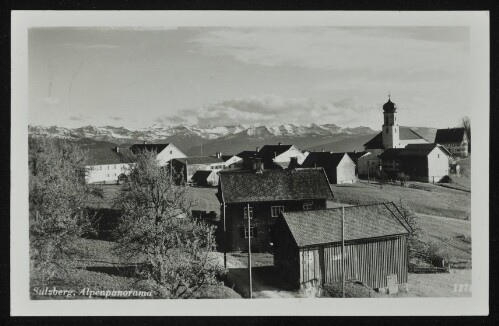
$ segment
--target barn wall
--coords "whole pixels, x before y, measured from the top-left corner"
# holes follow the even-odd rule
[[[183,158],[187,157],[184,153],[174,146],[170,144],[170,145],[165,148],[164,150],[159,153],[157,153],[157,161],[158,159],[160,165],[166,165],[171,159],[178,158]]]
[[[92,165],[86,166],[87,172],[86,178],[86,182],[90,184],[93,183],[103,183],[116,184],[120,175],[126,173],[128,168],[129,168],[129,164],[123,164]]]
[[[382,288],[387,286],[387,276],[390,274],[397,274],[398,279],[398,283],[407,283],[408,263],[406,236],[399,236],[399,237],[354,243],[345,244],[345,271],[347,280],[358,280],[372,288]],[[324,251],[324,283],[342,282],[342,266],[341,245],[339,244],[325,246]]]
[[[314,248],[301,248],[299,252],[299,260],[300,280],[300,284],[303,285],[307,283],[316,282],[321,282],[322,279],[321,270],[319,246]]]
[[[440,148],[436,147],[428,156],[428,182],[438,182],[444,177],[449,175],[449,158]]]
[[[346,154],[345,155],[340,162],[336,168],[336,183],[338,184],[349,183],[353,183],[356,181],[355,168],[355,164],[351,158]]]

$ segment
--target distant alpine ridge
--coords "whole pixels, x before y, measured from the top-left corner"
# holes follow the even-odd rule
[[[136,130],[130,130],[126,128],[109,126],[97,127],[89,125],[77,128],[69,128],[54,126],[47,127],[43,126],[29,126],[29,134],[33,136],[46,136],[56,138],[71,140],[76,140],[85,138],[116,143],[121,143],[140,140],[151,142],[156,142],[174,138],[179,138],[197,140],[215,140],[223,138],[240,137],[242,136],[250,138],[263,140],[278,137],[294,138],[313,137],[322,137],[342,134],[349,135],[366,135],[375,133],[375,131],[368,127],[342,128],[334,124],[313,124],[309,125],[283,124],[282,125],[269,127],[265,126],[246,126],[242,125],[226,126],[214,126],[180,125],[168,127],[163,127],[154,125],[148,128],[144,128]]]

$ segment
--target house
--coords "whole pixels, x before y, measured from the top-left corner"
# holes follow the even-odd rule
[[[116,184],[121,176],[126,174],[128,169],[133,161],[132,155],[128,149],[124,149],[119,147],[111,149],[89,149],[87,154],[88,158],[86,166],[87,171],[86,182],[90,184],[100,183],[105,184]]]
[[[262,162],[266,170],[267,169],[280,169],[287,168],[291,162],[292,158],[296,158],[297,164],[302,164],[309,152],[304,153],[294,145],[283,145],[279,142],[278,145],[265,145],[258,151],[257,156],[262,159]]]
[[[217,171],[213,170],[197,170],[193,175],[190,180],[193,183],[198,186],[207,187],[211,187],[218,186],[218,175]]]
[[[371,153],[364,151],[356,152],[358,151],[354,151],[352,152],[347,152],[348,155],[352,160],[355,164],[356,168],[355,171],[356,175],[358,175],[358,163],[359,159]]]
[[[259,158],[258,153],[260,149],[259,147],[256,147],[256,151],[243,151],[235,155],[238,157],[242,159],[242,169],[252,169],[253,162],[255,158]]]
[[[438,129],[436,135],[435,139],[435,143],[442,145],[455,157],[467,157],[469,153],[468,152],[468,147],[469,143],[467,135],[465,128],[449,128],[445,129]]]
[[[295,212],[283,212],[275,225],[274,258],[274,268],[278,276],[296,287],[305,286],[310,283],[320,285],[342,281],[342,265],[345,264],[345,279],[359,281],[373,289],[383,289],[388,287],[388,279],[396,279],[395,283],[402,284],[407,283],[408,271],[408,255],[407,238],[410,228],[393,203],[344,207],[344,257],[342,253],[342,208],[337,208],[324,210]]]
[[[357,161],[357,173],[358,177],[366,178],[370,178],[378,173],[380,169],[380,160],[379,155],[372,154],[371,152],[367,152],[363,156],[359,157]]]
[[[255,170],[239,170],[231,171],[225,170],[219,172],[220,179],[217,196],[221,205],[221,221],[225,236],[224,247],[226,251],[248,250],[248,237],[252,237],[252,249],[264,251],[272,248],[272,228],[281,212],[325,209],[327,200],[332,200],[334,197],[325,173],[322,168],[310,169],[275,169],[263,170],[261,163],[258,159]],[[250,227],[248,230],[248,218],[250,218]]]
[[[130,147],[130,151],[135,154],[140,152],[145,151],[155,152],[160,165],[163,166],[167,164],[171,160],[177,158],[183,158],[188,157],[184,153],[171,143],[157,144],[148,144],[145,142],[142,144],[135,144]]]
[[[427,144],[412,144],[408,145],[404,148],[392,148],[383,152],[380,156],[382,168],[389,176],[393,177],[402,172],[410,177],[410,179],[425,182],[439,182],[445,177],[449,175],[449,159],[451,155],[444,146],[432,143]]]
[[[324,170],[330,183],[335,184],[352,183],[356,182],[355,164],[354,162],[347,153],[319,152],[310,152],[300,167],[306,168],[315,167],[322,167]]]
[[[191,156],[189,157],[172,159],[171,163],[174,170],[180,173],[182,171],[184,178],[184,182],[192,182],[192,178],[196,171],[202,170],[205,171],[213,171],[218,172],[224,168],[225,162],[220,158],[215,157],[211,156]]]
[[[243,158],[240,157],[236,155],[224,155],[223,156],[221,152],[217,152],[219,153],[216,153],[215,157],[222,159],[225,163],[224,164],[224,169],[241,169],[243,165]]]

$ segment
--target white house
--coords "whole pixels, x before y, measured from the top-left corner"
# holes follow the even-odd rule
[[[123,174],[126,174],[132,162],[129,151],[126,149],[121,149],[119,147],[112,149],[92,149],[88,150],[88,158],[86,167],[87,171],[86,180],[87,183],[93,183],[114,184],[118,182],[118,178]]]
[[[278,145],[265,145],[257,151],[257,156],[261,158],[265,169],[282,168],[287,168],[291,161],[294,157],[299,165],[300,165],[304,162],[309,152],[303,152],[294,145],[283,145],[279,142]]]
[[[355,171],[355,164],[351,157],[346,153],[320,152],[310,152],[301,166],[305,168],[315,168],[322,167],[324,170],[330,183],[335,184],[353,183],[357,181],[357,177]]]
[[[384,151],[380,156],[382,168],[387,174],[395,175],[402,172],[406,175],[410,176],[411,180],[434,183],[439,182],[445,177],[449,175],[449,159],[452,155],[446,148],[438,144],[431,143],[429,144],[412,144],[408,145],[404,148],[394,148]]]
[[[136,154],[142,151],[152,151],[156,152],[158,161],[161,166],[165,165],[173,159],[180,158],[186,158],[187,156],[175,146],[171,143],[157,144],[148,144],[144,142],[143,144],[135,144],[130,147],[130,151],[135,154]]]

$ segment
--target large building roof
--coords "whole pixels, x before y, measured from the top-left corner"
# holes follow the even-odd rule
[[[223,159],[211,156],[189,156],[191,157],[181,158],[175,158],[174,160],[181,162],[185,164],[207,164],[222,163],[226,162]]]
[[[342,153],[320,152],[310,152],[302,164],[302,167],[326,167],[332,166],[336,167],[347,153]]]
[[[130,147],[131,151],[136,154],[141,151],[153,151],[159,154],[161,152],[167,147],[171,144],[168,143],[163,143],[165,144],[135,144]]]
[[[323,168],[317,169],[300,169],[278,170],[264,170],[261,172],[238,170],[240,171],[220,171],[220,188],[223,199],[226,203],[259,202],[272,201],[314,199],[333,199],[333,194]]]
[[[449,156],[451,156],[450,152],[442,146],[438,144],[432,143],[426,144],[409,144],[404,148],[394,148],[388,149],[381,154],[380,157],[382,159],[393,159],[413,157],[425,157],[429,155],[436,147],[440,148],[443,152]]]
[[[435,139],[435,143],[461,143],[463,139],[465,132],[465,128],[449,128],[447,129],[438,129],[436,135]]]
[[[402,140],[411,140],[426,139],[420,135],[411,129],[411,128],[403,126],[399,126],[399,139]],[[369,141],[363,145],[368,149],[384,149],[384,147],[382,143],[382,132],[380,132]]]
[[[409,233],[410,228],[393,203],[345,207],[344,229],[345,241],[349,241],[384,237]],[[301,247],[322,244],[341,242],[342,238],[342,207],[332,209],[283,213],[282,215],[297,245]]]
[[[87,165],[107,165],[116,164],[129,163],[133,162],[133,154],[128,149],[124,149],[120,148],[119,153],[114,149],[89,149],[87,156],[88,156]]]

